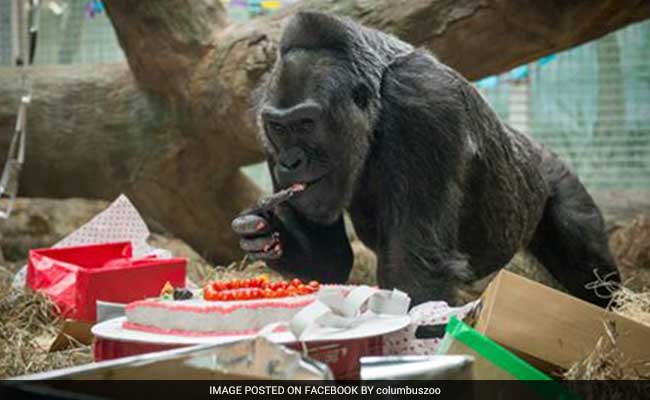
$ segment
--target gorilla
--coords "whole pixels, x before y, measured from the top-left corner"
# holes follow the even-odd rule
[[[262,259],[282,273],[328,283],[346,282],[354,259],[344,225],[343,212],[347,209],[359,238],[377,254],[379,286],[409,292],[413,304],[441,299],[456,305],[456,287],[489,274],[505,266],[517,251],[524,249],[538,259],[571,294],[601,306],[609,301],[584,287],[598,275],[619,282],[618,271],[610,253],[602,215],[587,191],[566,163],[548,149],[502,122],[476,89],[456,71],[439,61],[429,51],[415,48],[393,36],[360,25],[352,21],[317,12],[301,12],[291,18],[283,30],[275,65],[254,95],[256,116],[275,192],[298,184],[305,189],[276,207],[243,211],[231,225],[240,238],[240,246],[253,259]]]

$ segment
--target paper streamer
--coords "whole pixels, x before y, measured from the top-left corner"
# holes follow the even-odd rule
[[[301,341],[308,337],[310,329],[317,326],[341,329],[349,329],[362,323],[368,318],[377,314],[406,315],[410,303],[410,299],[407,294],[398,290],[389,291],[365,286],[357,286],[346,294],[345,286],[322,287],[319,292],[317,300],[297,313],[290,322],[274,323],[263,328],[258,334],[264,336],[273,332],[280,326],[288,326],[289,330],[297,339]]]

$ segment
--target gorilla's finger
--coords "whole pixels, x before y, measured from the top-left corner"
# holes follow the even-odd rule
[[[275,235],[266,235],[262,236],[250,238],[243,237],[245,238],[240,239],[240,248],[246,252],[253,252],[268,251],[272,249],[278,242],[278,237]]]
[[[282,248],[280,243],[276,243],[269,251],[252,252],[248,254],[250,259],[253,261],[260,260],[276,260],[282,257]]]
[[[270,229],[268,222],[263,218],[257,215],[252,214],[248,214],[237,217],[233,220],[231,226],[234,231],[239,235],[259,235],[267,233]]]

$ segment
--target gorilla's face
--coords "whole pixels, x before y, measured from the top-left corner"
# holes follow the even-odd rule
[[[348,204],[368,153],[371,137],[371,111],[373,101],[368,88],[355,74],[350,63],[335,53],[327,50],[312,50],[294,49],[282,55],[276,64],[266,85],[258,109],[263,141],[268,153],[273,175],[279,190],[296,183],[306,183],[307,189],[291,199],[291,205],[313,222],[327,224],[335,222]]]

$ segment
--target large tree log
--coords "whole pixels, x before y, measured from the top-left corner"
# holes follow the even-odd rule
[[[36,68],[34,102],[29,111],[29,136],[27,161],[21,183],[21,196],[113,198],[125,191],[145,215],[156,220],[211,259],[222,261],[238,256],[236,241],[229,228],[229,219],[260,196],[256,187],[239,172],[239,167],[262,160],[263,155],[255,138],[255,128],[249,113],[249,94],[274,61],[276,45],[284,17],[305,8],[331,11],[393,33],[414,44],[431,48],[439,57],[472,79],[506,70],[514,65],[594,39],[615,29],[650,16],[650,2],[627,0],[600,0],[567,2],[450,0],[304,1],[272,16],[238,24],[229,24],[219,0],[104,0],[129,64],[80,67]],[[6,152],[20,92],[16,71],[0,68],[0,151]]]
[[[131,70],[141,87],[166,96],[183,96],[181,100],[186,100],[187,92],[185,85],[190,82],[196,62],[202,59],[213,48],[213,35],[227,26],[228,22],[224,8],[220,1],[202,0],[132,1],[119,0],[106,2],[108,12],[117,34],[120,44],[126,55]]]

